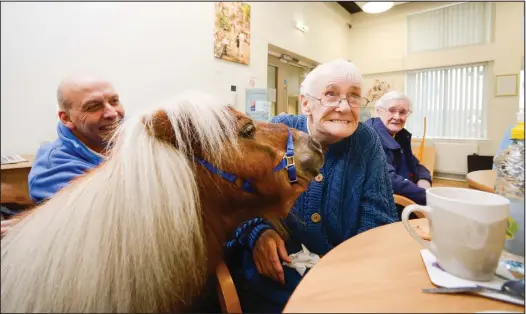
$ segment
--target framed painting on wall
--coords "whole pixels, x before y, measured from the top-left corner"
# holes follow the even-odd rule
[[[217,58],[246,65],[250,64],[250,41],[251,37],[250,30],[251,6],[248,3],[242,2],[215,2],[215,19],[214,42],[214,56]]]
[[[519,92],[519,82],[517,74],[508,74],[504,75],[497,75],[495,83],[495,96],[517,96]]]
[[[370,104],[367,105],[370,106],[374,107],[374,103],[384,94],[391,90],[391,84],[387,83],[384,79],[374,79],[372,86],[368,91],[365,97],[365,98],[369,100]]]

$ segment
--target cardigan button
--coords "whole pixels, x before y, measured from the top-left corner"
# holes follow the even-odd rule
[[[319,213],[315,213],[311,215],[311,218],[312,222],[317,223],[319,223],[321,220],[321,215]]]
[[[316,182],[321,182],[323,179],[323,175],[321,174],[319,174],[314,178]]]

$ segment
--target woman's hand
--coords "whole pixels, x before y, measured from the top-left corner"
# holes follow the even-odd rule
[[[283,267],[281,263],[280,259],[290,264],[291,261],[287,253],[284,242],[276,231],[272,229],[269,229],[264,231],[256,242],[253,252],[253,258],[259,273],[283,284],[285,284]]]
[[[431,187],[431,185],[429,181],[421,179],[417,182],[417,186],[418,186],[427,190],[427,189]]]
[[[12,219],[6,220],[1,221],[1,236],[5,236],[3,235],[8,232],[19,220],[20,219],[13,218]]]

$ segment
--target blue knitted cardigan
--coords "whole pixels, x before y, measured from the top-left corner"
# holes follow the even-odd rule
[[[323,255],[342,242],[360,233],[376,227],[398,221],[398,215],[393,196],[393,192],[386,165],[386,158],[377,133],[371,128],[360,122],[356,131],[349,137],[329,146],[325,156],[325,163],[321,171],[324,179],[320,182],[313,180],[307,191],[300,196],[285,221],[290,233],[290,238],[286,243],[287,252],[291,254],[300,251],[302,242],[312,253]],[[262,218],[257,218],[244,223],[236,230],[234,238],[225,245],[231,251],[242,251],[243,258],[237,264],[232,271],[239,274],[252,285],[257,285],[249,294],[263,294],[254,300],[265,301],[264,296],[271,297],[271,301],[280,303],[279,308],[255,307],[254,311],[279,311],[299,280],[290,286],[287,293],[283,293],[283,287],[279,287],[279,295],[272,296],[273,283],[259,277],[252,258],[252,250],[257,239],[263,231],[272,227]],[[283,123],[291,127],[307,133],[307,120],[306,116],[280,115],[272,119],[272,123]],[[322,220],[312,219],[313,214],[319,214]],[[293,269],[284,267],[287,272]],[[243,301],[242,291],[240,297]]]

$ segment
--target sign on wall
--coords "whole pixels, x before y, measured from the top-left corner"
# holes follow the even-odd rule
[[[268,90],[261,88],[250,88],[246,90],[246,98],[245,113],[249,116],[254,120],[268,122],[270,118],[270,107],[268,95]]]

